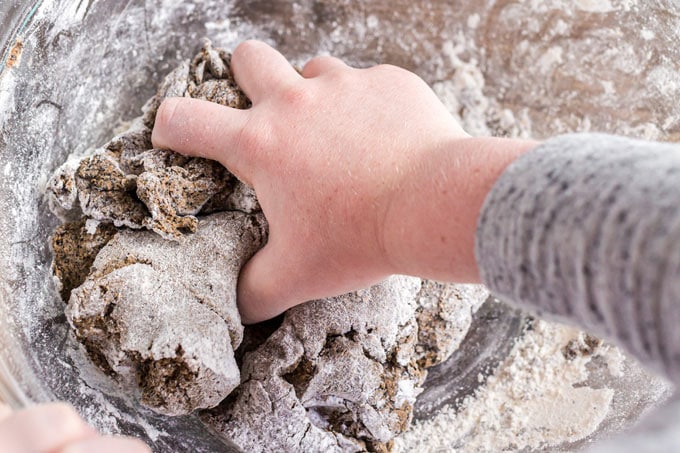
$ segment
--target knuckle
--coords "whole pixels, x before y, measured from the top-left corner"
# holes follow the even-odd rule
[[[282,88],[280,93],[282,100],[287,104],[299,108],[303,108],[311,103],[312,99],[312,93],[301,84],[295,83],[294,84],[290,84]]]
[[[410,71],[400,67],[388,64],[381,64],[368,69],[367,70],[372,76],[383,81],[388,80],[392,83],[398,86],[407,86],[426,85],[422,78]]]
[[[350,90],[354,88],[358,82],[354,70],[350,68],[349,70],[339,70],[331,71],[328,75],[329,79],[338,89],[343,90]]]
[[[370,68],[368,68],[369,71],[374,72],[391,72],[399,68],[390,64],[388,64],[382,63],[384,64],[379,64]]]
[[[321,55],[313,58],[307,62],[303,69],[303,75],[309,75],[334,74],[340,72],[344,72],[344,70],[349,68],[343,61],[338,58],[328,55]]]
[[[328,56],[327,57],[328,61],[333,63],[336,64],[345,66],[346,64],[343,59],[330,55]]]
[[[387,77],[416,78],[420,78],[412,72],[400,67],[394,65],[388,64],[381,64],[368,69],[383,76]]]
[[[324,58],[326,57],[320,56],[316,56],[308,61],[303,67],[303,73],[315,72],[323,66]]]
[[[406,74],[411,74],[410,72],[399,67],[389,64],[382,64],[372,68],[376,72],[384,76],[388,76],[392,77],[399,76],[403,76]]]
[[[304,77],[306,77],[316,72],[316,65],[319,63],[315,62],[316,58],[314,58],[305,63],[302,68],[301,73]]]
[[[307,65],[313,66],[322,63],[327,58],[329,58],[326,56],[316,56],[314,57],[308,61]]]
[[[336,64],[339,60],[336,58],[332,56],[328,55],[321,55],[315,57],[311,60],[310,61],[317,65],[323,66],[325,65]]]

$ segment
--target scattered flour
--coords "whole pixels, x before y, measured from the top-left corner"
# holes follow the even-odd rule
[[[585,385],[588,375],[587,366],[595,355],[602,355],[614,365],[618,357],[618,351],[610,346],[601,347],[573,356],[565,353],[565,347],[583,335],[574,329],[542,321],[535,321],[529,331],[519,340],[510,354],[476,394],[466,399],[459,410],[446,408],[431,420],[416,423],[410,430],[396,440],[396,452],[441,452],[513,451],[527,449],[541,449],[583,439],[594,432],[607,415],[614,395],[614,390],[607,388],[595,389]]]
[[[609,12],[615,10],[615,9],[609,0],[576,0],[576,6],[580,9],[584,11],[596,13],[604,13]]]

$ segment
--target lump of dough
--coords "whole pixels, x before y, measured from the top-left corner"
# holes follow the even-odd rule
[[[235,209],[254,213],[259,207],[250,188],[246,187],[218,163],[207,159],[184,157],[172,151],[153,149],[151,134],[157,109],[164,98],[172,96],[186,96],[202,99],[235,108],[249,108],[250,101],[236,84],[229,68],[231,55],[223,49],[213,48],[209,41],[205,41],[200,51],[191,62],[184,61],[162,81],[156,94],[144,106],[142,116],[132,121],[130,127],[101,148],[92,151],[77,161],[69,161],[57,169],[48,183],[48,198],[52,210],[66,218],[82,215],[120,227],[152,230],[167,239],[181,240],[185,234],[195,232],[198,224],[196,215]]]
[[[416,347],[416,359],[419,365],[428,368],[439,364],[451,356],[464,339],[472,322],[472,316],[490,295],[488,289],[482,285],[442,283],[424,279],[420,291],[416,298],[418,307],[416,313],[418,327],[418,343]]]
[[[471,322],[471,314],[489,295],[482,286],[444,284],[396,275],[368,289],[333,298],[311,302],[290,309],[284,316],[281,325],[259,346],[245,353],[242,366],[242,383],[219,407],[200,413],[204,422],[250,452],[280,451],[285,452],[309,451],[340,452],[370,451],[389,452],[392,439],[407,429],[411,420],[413,405],[426,376],[426,368],[448,357],[465,335],[462,330]],[[444,327],[453,327],[452,333]]]
[[[81,285],[85,280],[98,253],[116,233],[117,229],[109,224],[102,224],[92,220],[80,219],[80,220],[60,225],[52,235],[51,247],[54,256],[52,266],[52,270],[63,301],[67,302],[72,289]]]
[[[231,438],[246,451],[381,451],[394,436],[404,431],[410,422],[412,406],[426,373],[413,360],[417,336],[416,309],[416,296],[420,288],[420,279],[400,276],[391,278],[368,289],[333,298],[311,302],[295,307],[286,313],[281,326],[256,350],[245,355],[242,370],[242,384],[220,407],[202,414],[206,423]]]
[[[66,317],[94,363],[126,387],[139,389],[141,403],[161,413],[171,415],[185,414],[200,408],[214,407],[239,384],[239,371],[234,359],[234,351],[241,342],[243,331],[236,305],[236,283],[240,268],[263,244],[266,234],[266,224],[262,216],[233,212],[225,212],[201,218],[199,231],[181,243],[166,241],[154,233],[129,230],[123,230],[116,234],[98,254],[86,281],[72,292],[66,311]]]

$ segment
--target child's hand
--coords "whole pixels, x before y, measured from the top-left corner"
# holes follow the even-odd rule
[[[390,273],[396,273],[386,252],[383,227],[390,205],[402,201],[390,199],[407,171],[413,168],[422,154],[451,140],[467,136],[425,83],[413,74],[395,67],[380,66],[369,69],[354,69],[331,57],[314,58],[304,67],[301,77],[281,54],[261,42],[249,41],[236,48],[232,60],[232,68],[238,83],[254,103],[251,109],[243,111],[193,99],[168,99],[162,105],[157,115],[153,138],[154,146],[218,160],[242,180],[254,187],[270,227],[269,243],[243,268],[239,284],[239,307],[245,323],[269,318],[300,302],[342,293],[361,287],[369,286]]]
[[[474,254],[474,231],[481,204],[492,183],[509,162],[533,143],[502,143],[510,146],[501,153],[499,143],[479,142],[469,137],[423,80],[406,70],[386,65],[365,69],[352,68],[332,57],[314,58],[299,75],[281,54],[262,42],[249,41],[235,48],[231,65],[237,82],[254,103],[250,110],[236,110],[193,98],[167,99],[158,110],[153,136],[153,146],[218,160],[239,178],[254,187],[270,228],[269,242],[242,269],[238,292],[239,307],[245,323],[269,318],[300,302],[336,295],[370,285],[388,275],[400,273],[454,281],[472,282],[479,279]]]
[[[139,440],[126,438],[101,436],[91,427],[85,423],[71,406],[63,403],[55,403],[35,406],[13,413],[7,406],[0,404],[0,453],[64,453],[91,452],[104,453],[113,452],[145,453],[150,452],[149,448]]]

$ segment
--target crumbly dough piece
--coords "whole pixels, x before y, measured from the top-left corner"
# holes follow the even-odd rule
[[[242,384],[217,408],[202,412],[201,418],[213,429],[232,439],[246,451],[259,452],[336,451],[340,452],[369,451],[385,452],[391,450],[392,439],[407,429],[411,419],[413,405],[426,376],[426,368],[449,356],[464,336],[463,331],[447,332],[444,327],[460,325],[461,329],[471,321],[469,313],[481,305],[488,295],[482,286],[445,284],[396,275],[368,289],[295,307],[285,314],[281,326],[253,351],[245,354],[242,367]],[[428,350],[435,344],[439,349]]]
[[[428,368],[439,364],[448,358],[459,346],[464,339],[472,322],[472,316],[490,295],[489,291],[483,285],[440,283],[430,280],[423,280],[421,288],[416,298],[418,307],[416,313],[418,327],[418,342],[416,348],[416,360],[421,367]]]
[[[243,331],[236,305],[236,281],[241,267],[265,242],[266,224],[262,215],[250,215],[238,212],[225,212],[201,218],[199,231],[180,243],[168,241],[151,232],[124,230],[117,233],[99,253],[85,282],[72,292],[66,311],[68,321],[94,361],[123,385],[139,389],[142,403],[160,413],[171,415],[185,414],[200,408],[214,407],[239,384],[239,371],[234,359],[234,351],[241,342]]]
[[[229,68],[231,55],[224,50],[213,48],[208,40],[192,62],[186,61],[168,75],[161,84],[157,93],[144,107],[144,114],[132,122],[129,129],[102,147],[88,154],[77,162],[68,162],[58,169],[48,184],[48,197],[54,212],[66,214],[76,211],[76,216],[81,214],[93,219],[135,229],[145,228],[154,231],[167,239],[181,240],[184,234],[197,231],[197,214],[206,206],[209,213],[237,208],[251,213],[260,209],[254,199],[251,189],[247,188],[218,163],[207,159],[185,157],[171,151],[152,149],[151,134],[157,109],[164,98],[171,96],[186,96],[211,101],[235,108],[249,108],[250,101],[236,84]]]
[[[246,354],[242,368],[242,385],[219,407],[202,415],[206,423],[228,436],[247,451],[382,451],[395,435],[405,430],[410,420],[411,408],[426,373],[413,360],[418,327],[415,318],[417,294],[420,288],[420,279],[407,277],[393,277],[369,289],[334,298],[310,302],[287,311],[281,326],[254,352]]]
[[[96,222],[88,226],[93,220],[80,219],[80,220],[60,225],[55,231],[52,236],[51,246],[54,257],[52,265],[52,270],[62,298],[65,302],[69,300],[71,290],[81,285],[85,280],[98,253],[116,233],[117,229],[113,225]]]

